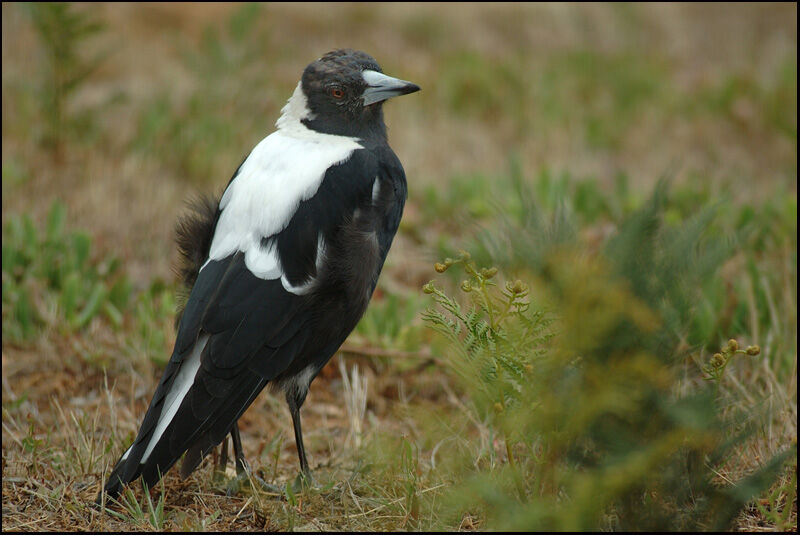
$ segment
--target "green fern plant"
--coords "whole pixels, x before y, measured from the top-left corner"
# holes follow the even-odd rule
[[[446,361],[480,416],[504,434],[509,464],[499,467],[473,462],[461,462],[451,497],[460,516],[477,506],[488,512],[491,529],[592,530],[602,529],[651,530],[727,529],[747,501],[770,486],[784,463],[797,452],[792,445],[751,476],[724,488],[715,483],[715,471],[753,431],[743,416],[720,410],[713,385],[700,381],[697,388],[678,395],[682,366],[686,355],[708,341],[685,342],[696,299],[697,282],[711,276],[731,249],[731,242],[707,234],[714,212],[704,211],[684,224],[668,227],[662,222],[667,186],[662,183],[648,203],[621,223],[618,232],[597,253],[587,253],[577,242],[568,213],[563,213],[551,223],[535,215],[510,224],[505,233],[510,248],[500,253],[536,288],[537,301],[546,302],[550,323],[538,323],[538,329],[526,332],[524,318],[531,318],[532,306],[525,283],[510,283],[502,297],[492,296],[490,282],[498,273],[478,270],[468,254],[435,266],[440,273],[459,263],[471,277],[461,284],[472,300],[468,308],[430,282],[425,288],[441,310],[427,311],[425,320],[448,340]],[[535,205],[530,195],[522,194],[522,205]],[[497,411],[485,410],[496,402]]]
[[[466,309],[455,299],[449,296],[432,281],[423,286],[424,293],[431,295],[438,308],[428,308],[422,315],[424,321],[432,328],[446,337],[450,342],[447,362],[471,392],[470,398],[478,417],[500,432],[504,442],[507,462],[514,473],[518,493],[523,497],[526,493],[513,452],[515,443],[520,439],[512,426],[503,425],[513,420],[506,414],[525,408],[521,403],[524,392],[552,334],[548,328],[551,322],[543,311],[531,307],[528,286],[521,281],[507,282],[499,290],[495,281],[498,271],[496,267],[478,268],[467,251],[462,251],[457,259],[446,258],[444,263],[435,263],[435,270],[441,274],[454,266],[460,266],[468,277],[461,282],[460,290],[469,296],[469,305]]]
[[[462,251],[457,259],[448,258],[434,267],[440,274],[455,266],[461,267],[467,276],[459,287],[468,296],[469,304],[466,309],[454,298],[449,296],[432,281],[423,287],[424,292],[431,295],[438,308],[429,308],[421,315],[429,326],[446,337],[451,343],[449,348],[453,351],[447,360],[463,380],[474,381],[472,399],[482,419],[495,420],[494,416],[519,405],[520,395],[551,335],[548,330],[551,320],[540,310],[531,307],[528,287],[520,281],[507,282],[499,289],[494,279],[498,271],[496,267],[478,268],[467,251]],[[513,463],[513,456],[509,455],[509,461]]]

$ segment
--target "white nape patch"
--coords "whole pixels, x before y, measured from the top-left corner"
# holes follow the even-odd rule
[[[373,184],[372,193],[372,201],[374,205],[377,201],[379,197],[380,193],[380,180],[378,176],[376,176]]]
[[[219,205],[221,212],[210,248],[209,260],[220,260],[238,251],[244,252],[246,267],[261,279],[271,280],[282,278],[284,287],[295,294],[307,285],[293,289],[284,279],[279,256],[274,247],[261,248],[261,238],[270,237],[285,229],[301,202],[310,198],[316,193],[328,168],[347,160],[356,149],[363,148],[356,138],[319,133],[307,128],[300,120],[311,117],[300,83],[276,123],[278,130],[264,139],[256,146],[242,165],[237,175],[223,194]]]
[[[315,282],[315,278],[312,278],[306,282],[297,286],[293,286],[287,278],[283,275],[281,275],[281,282],[285,290],[286,290],[297,295],[303,295],[309,292],[312,288]],[[318,244],[316,258],[316,271],[319,276],[323,263],[325,251],[325,244],[322,234],[318,234]]]
[[[180,368],[170,390],[167,394],[162,411],[154,432],[142,457],[140,463],[144,465],[181,405],[183,399],[194,382],[196,375],[201,363],[201,355],[210,335],[205,335],[200,337],[193,348],[191,354],[181,363]]]
[[[283,130],[297,130],[301,133],[303,129],[308,130],[300,121],[304,119],[309,119],[313,120],[315,117],[308,107],[308,102],[302,88],[302,80],[296,87],[292,95],[285,106],[281,109],[281,115],[276,122],[276,128]]]

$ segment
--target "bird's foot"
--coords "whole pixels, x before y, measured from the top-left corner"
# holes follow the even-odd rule
[[[226,471],[215,470],[214,479],[227,496],[237,496],[243,488],[249,486],[262,492],[278,496],[284,496],[289,489],[294,495],[310,490],[320,491],[324,490],[318,484],[310,473],[300,472],[293,481],[287,483],[282,487],[274,484],[268,483],[261,477],[252,471],[246,463],[242,465],[237,464],[237,474],[233,475],[230,469]]]
[[[212,477],[212,481],[217,485],[219,490],[224,491],[227,496],[236,496],[247,486],[259,489],[264,492],[279,495],[283,495],[283,489],[274,485],[269,484],[251,470],[249,464],[245,459],[236,459],[236,472],[234,473],[233,469],[222,464],[215,467]]]
[[[214,467],[212,474],[212,482],[218,485],[222,485],[226,482],[233,476],[232,471],[229,473],[224,466],[218,466],[220,465]]]
[[[270,484],[257,475],[249,471],[240,473],[236,476],[228,480],[225,487],[226,495],[231,496],[238,495],[242,488],[248,486],[255,489],[258,489],[262,492],[279,496],[283,494],[283,489],[275,485]]]
[[[254,474],[250,474],[250,482],[255,485],[263,491],[267,493],[282,496],[286,494],[289,489],[292,494],[298,494],[310,490],[319,490],[321,489],[310,474],[305,474],[301,472],[293,481],[287,483],[282,487],[268,483],[258,476]]]

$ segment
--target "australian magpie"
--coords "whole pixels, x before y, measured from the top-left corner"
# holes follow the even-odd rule
[[[205,199],[178,227],[178,244],[183,256],[182,278],[191,289],[178,323],[175,347],[132,445],[124,452],[105,483],[105,493],[114,498],[126,484],[140,477],[150,487],[185,454],[180,474],[187,477],[216,445],[232,434],[238,471],[245,467],[237,421],[267,384],[284,394],[291,413],[302,474],[311,475],[302,439],[300,412],[311,382],[340,346],[365,312],[401,218],[408,187],[403,167],[388,143],[381,105],[386,99],[419,91],[418,85],[385,75],[375,59],[363,52],[344,49],[331,51],[306,67],[301,79],[277,121],[277,130],[258,143],[232,176],[219,201]]]

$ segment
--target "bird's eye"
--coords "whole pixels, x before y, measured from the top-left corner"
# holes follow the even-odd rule
[[[330,89],[330,94],[333,98],[337,99],[341,99],[343,98],[345,93],[343,89],[339,87],[334,87]]]

